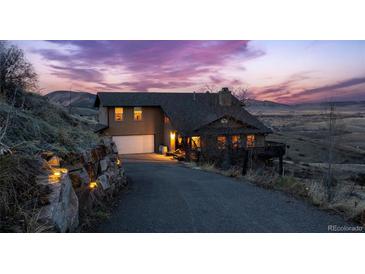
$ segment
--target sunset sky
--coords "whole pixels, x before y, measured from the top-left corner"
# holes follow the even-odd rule
[[[192,91],[201,91],[205,85],[213,85],[217,88],[225,86],[232,87],[244,87],[248,89],[251,98],[287,103],[296,103],[335,100],[365,100],[365,41],[13,41],[20,47],[25,50],[27,58],[32,62],[39,76],[42,93],[47,93],[56,90],[88,91],[94,93],[101,91]]]

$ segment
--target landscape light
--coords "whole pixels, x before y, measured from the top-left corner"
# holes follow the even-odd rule
[[[61,172],[59,171],[54,171],[53,175],[59,177],[61,176]]]
[[[97,187],[97,183],[95,182],[90,182],[89,184],[89,188],[92,189],[96,188]]]

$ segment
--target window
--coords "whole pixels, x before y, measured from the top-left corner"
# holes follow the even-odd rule
[[[251,147],[255,146],[255,135],[247,135],[247,137],[246,141],[247,147]]]
[[[226,136],[219,136],[217,137],[218,149],[225,149],[226,141]]]
[[[122,121],[123,119],[123,108],[121,107],[115,107],[115,111],[114,115],[115,117],[115,121]]]
[[[179,134],[177,140],[178,145],[182,145],[182,138]]]
[[[240,147],[240,136],[238,135],[234,135],[230,138],[232,138],[232,145],[234,149],[235,147],[235,149]]]
[[[135,121],[139,121],[142,120],[142,107],[134,107],[134,119]]]
[[[200,136],[193,136],[192,139],[192,149],[200,148],[201,147]]]
[[[170,119],[166,116],[164,116],[164,123],[166,124],[170,123]]]

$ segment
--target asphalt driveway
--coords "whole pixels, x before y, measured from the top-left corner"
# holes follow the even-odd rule
[[[343,220],[340,216],[329,213],[280,192],[263,189],[247,182],[243,182],[213,173],[187,168],[178,163],[166,160],[156,161],[145,161],[141,158],[136,160],[125,159],[124,164],[126,173],[130,180],[130,188],[128,192],[121,195],[119,203],[110,219],[102,224],[97,228],[97,232],[328,232],[328,225],[351,225]]]

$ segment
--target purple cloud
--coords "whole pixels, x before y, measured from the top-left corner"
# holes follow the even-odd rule
[[[352,78],[331,84],[309,89],[305,89],[301,91],[293,93],[288,91],[277,95],[276,100],[286,102],[290,102],[299,101],[303,99],[307,101],[308,99],[312,101],[332,97],[335,99],[340,99],[340,98],[348,100],[354,97],[357,91],[356,87],[362,87],[362,85],[365,90],[365,77],[360,77],[356,78]],[[339,89],[343,91],[341,95],[334,93],[335,91]],[[363,91],[360,92],[363,93]]]
[[[162,89],[185,88],[198,85],[202,85],[208,81],[219,84],[243,83],[237,79],[227,79],[220,75],[219,71],[228,63],[238,59],[242,67],[242,61],[260,57],[265,54],[263,51],[251,49],[248,41],[49,41],[59,46],[67,48],[67,50],[49,49],[36,51],[45,59],[58,65],[51,65],[53,75],[72,80],[79,81],[92,82],[94,86],[107,89],[125,89],[145,91],[154,88]],[[117,82],[113,83],[107,79],[112,70]]]

